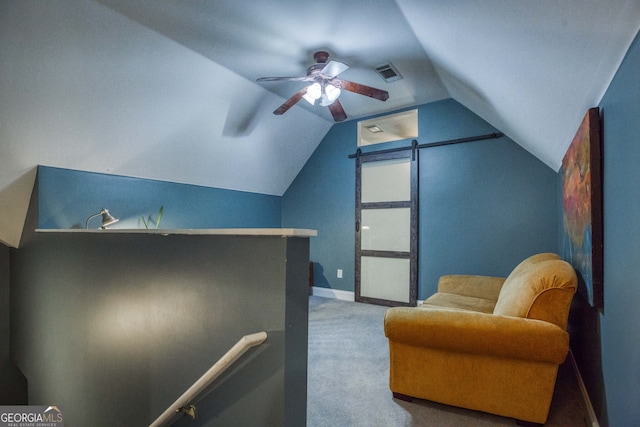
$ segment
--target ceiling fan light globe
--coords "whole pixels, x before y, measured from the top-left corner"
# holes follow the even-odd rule
[[[325,93],[329,102],[331,103],[337,99],[340,95],[341,94],[341,90],[337,87],[333,85],[329,84],[325,87]]]
[[[304,96],[303,94],[303,99],[304,99],[309,103],[312,105],[315,105],[316,100],[307,93]]]
[[[307,90],[306,95],[315,100],[319,99],[322,95],[322,88],[320,84],[316,82],[315,82],[307,88]]]

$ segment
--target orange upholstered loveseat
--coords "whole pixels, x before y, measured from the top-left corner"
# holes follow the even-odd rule
[[[417,307],[395,307],[387,310],[384,321],[385,333],[388,339],[390,354],[390,387],[395,397],[407,399],[414,397],[486,412],[530,422],[542,423],[546,421],[554,389],[558,367],[566,358],[569,348],[569,337],[566,330],[569,308],[577,287],[577,279],[574,269],[556,254],[542,253],[530,257],[520,263],[507,278],[460,275],[442,276],[438,284],[438,291]]]

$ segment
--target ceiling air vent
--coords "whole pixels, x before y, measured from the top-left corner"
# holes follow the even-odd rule
[[[391,63],[387,63],[376,67],[376,72],[388,83],[402,79],[403,79],[402,75],[398,71]]]

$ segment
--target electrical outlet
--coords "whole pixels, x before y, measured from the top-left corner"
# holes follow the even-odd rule
[[[337,272],[337,278],[343,278],[343,271],[342,269],[338,269]]]

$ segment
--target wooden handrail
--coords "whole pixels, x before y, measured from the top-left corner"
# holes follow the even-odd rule
[[[159,427],[163,426],[178,413],[185,413],[195,418],[195,407],[190,403],[201,393],[221,374],[238,359],[250,348],[262,344],[267,338],[267,332],[260,332],[244,336],[190,387],[171,405],[148,427]]]

